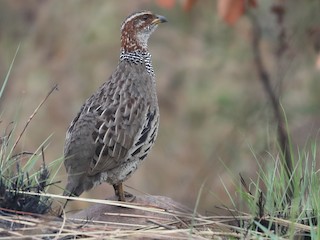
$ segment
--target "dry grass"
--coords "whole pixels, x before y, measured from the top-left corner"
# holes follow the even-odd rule
[[[103,238],[114,239],[245,239],[255,239],[259,238],[268,239],[274,239],[275,235],[270,232],[266,231],[269,237],[263,233],[252,230],[250,230],[250,226],[244,227],[237,227],[235,222],[240,221],[248,223],[255,218],[249,214],[233,212],[240,215],[228,216],[212,216],[208,217],[197,214],[188,214],[183,211],[170,211],[153,207],[139,206],[135,204],[114,202],[105,200],[79,199],[78,200],[123,207],[137,209],[147,212],[157,213],[160,216],[148,218],[145,224],[138,224],[114,222],[78,219],[66,217],[63,219],[47,215],[49,216],[10,211],[1,208],[0,223],[0,239],[24,239],[28,237],[32,237],[32,239],[99,239]],[[300,232],[311,232],[311,227],[302,224],[294,223],[288,220],[277,218],[266,217],[264,220],[271,221],[279,227],[294,227],[296,236]],[[118,216],[125,218],[127,217],[140,219],[147,217],[143,215],[134,215],[118,214]],[[47,196],[58,198],[65,198],[60,196],[46,195]],[[175,219],[168,221],[168,214]],[[279,236],[275,239],[282,239]]]
[[[35,239],[49,239],[54,238],[58,239],[73,238],[99,239],[103,237],[107,237],[111,239],[169,239],[208,239],[214,236],[235,237],[240,237],[241,233],[235,233],[236,228],[228,224],[234,218],[228,217],[207,217],[197,214],[188,214],[183,211],[182,212],[143,206],[127,203],[121,203],[114,201],[86,199],[78,199],[78,200],[123,207],[137,209],[147,212],[158,213],[157,217],[152,217],[147,219],[147,224],[120,223],[69,218],[68,217],[63,219],[55,217],[24,213],[20,212],[14,212],[0,209],[7,214],[0,216],[1,231],[0,236],[14,237],[15,239],[24,238],[29,236]],[[131,218],[144,218],[147,216],[131,214]],[[168,215],[176,220],[168,221]],[[51,197],[64,198],[60,196],[46,195]],[[123,217],[129,217],[125,214],[117,215]]]

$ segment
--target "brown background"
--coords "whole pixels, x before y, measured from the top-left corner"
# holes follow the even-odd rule
[[[34,152],[47,137],[52,134],[45,152],[46,161],[50,162],[62,157],[65,133],[71,121],[87,97],[108,78],[118,61],[119,53],[120,25],[126,16],[136,10],[148,9],[167,17],[169,22],[160,26],[149,42],[149,49],[153,56],[153,63],[156,74],[161,114],[160,130],[156,144],[148,158],[126,185],[144,193],[168,196],[193,208],[202,184],[206,184],[201,192],[200,211],[213,211],[215,205],[231,205],[225,187],[233,196],[239,181],[238,173],[242,173],[246,179],[256,178],[257,162],[267,163],[277,156],[275,126],[270,105],[256,74],[253,62],[251,43],[251,27],[249,19],[243,16],[232,28],[218,18],[216,1],[206,0],[198,1],[190,12],[185,12],[178,1],[175,7],[170,9],[160,8],[154,1],[82,0],[54,1],[38,0],[1,0],[0,5],[0,83],[4,79],[17,46],[22,43],[4,95],[0,102],[1,135],[11,121],[17,122],[16,137],[33,111],[54,84],[59,83],[59,91],[54,92],[30,124],[16,152],[27,151]],[[280,61],[276,56],[278,27],[269,5],[277,1],[259,1],[258,9],[253,9],[263,27],[263,38],[262,47],[263,57],[276,89],[282,91],[282,104],[286,112],[294,146],[304,146],[310,137],[316,136],[319,127],[320,83],[319,73],[315,67],[316,55],[313,46],[313,40],[308,33],[309,28],[320,24],[320,8],[318,2],[291,1],[287,5],[286,24],[288,48]],[[113,194],[112,186],[104,184],[81,196],[97,198],[104,198]],[[64,181],[59,186],[63,187],[66,179],[64,167],[54,179]],[[61,194],[63,190],[52,186],[50,192]]]

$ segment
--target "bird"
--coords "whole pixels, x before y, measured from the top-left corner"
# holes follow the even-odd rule
[[[164,16],[155,14],[147,10],[134,12],[126,18],[121,26],[121,41],[120,58],[118,64],[108,80],[101,85],[85,102],[67,130],[64,151],[64,164],[68,177],[63,196],[80,196],[84,191],[88,191],[97,185],[106,182],[113,186],[117,200],[125,202],[128,198],[132,199],[133,195],[123,190],[123,183],[132,175],[147,156],[156,139],[159,127],[159,109],[156,90],[156,81],[151,59],[151,55],[148,50],[148,40],[160,23],[168,22]]]

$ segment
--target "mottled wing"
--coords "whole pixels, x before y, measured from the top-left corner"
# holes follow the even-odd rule
[[[96,109],[100,114],[93,133],[92,136],[96,145],[94,157],[92,159],[88,173],[90,175],[94,175],[98,173],[105,172],[121,165],[127,158],[128,151],[132,148],[135,138],[141,127],[141,121],[145,114],[143,110],[144,109],[143,104],[137,97],[126,97],[126,99],[120,101],[121,105],[109,106],[105,109]]]

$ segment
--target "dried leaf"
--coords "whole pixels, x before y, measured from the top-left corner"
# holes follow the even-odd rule
[[[227,24],[234,25],[237,21],[243,14],[244,12],[244,8],[245,0],[218,0],[218,14],[220,17],[220,18],[224,20]]]
[[[184,5],[184,10],[188,12],[189,11],[190,11],[195,4],[195,2],[198,0],[186,0],[185,4]]]
[[[170,9],[174,7],[176,0],[156,0],[157,5],[159,5],[161,7],[168,9]]]
[[[218,14],[220,18],[228,24],[233,26],[244,13],[246,9],[246,7],[257,7],[257,3],[256,0],[218,0]]]

